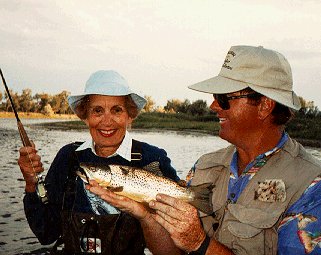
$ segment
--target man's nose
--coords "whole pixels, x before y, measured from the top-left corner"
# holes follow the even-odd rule
[[[210,106],[210,109],[215,112],[219,111],[220,109],[221,111],[221,108],[218,103],[217,100],[214,99]]]

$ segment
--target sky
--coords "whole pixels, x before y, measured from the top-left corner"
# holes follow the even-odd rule
[[[89,75],[98,70],[114,70],[123,75],[133,89],[143,95],[151,96],[157,105],[164,106],[169,99],[176,99],[193,101],[201,99],[211,103],[211,95],[190,90],[186,86],[216,76],[219,72],[229,48],[234,45],[246,45],[261,46],[281,52],[288,60],[292,68],[295,92],[306,100],[311,101],[321,110],[321,0],[271,0],[267,1],[253,0],[158,0],[131,0],[67,0],[0,0],[0,66],[10,89],[20,94],[24,88],[32,89],[32,94],[41,93],[57,94],[65,90],[74,95],[81,94]],[[0,91],[4,93],[4,89],[1,85]]]

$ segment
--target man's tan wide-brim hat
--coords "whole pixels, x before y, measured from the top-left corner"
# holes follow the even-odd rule
[[[257,47],[249,46],[232,46],[228,52],[220,72],[217,76],[201,82],[189,86],[189,88],[197,91],[214,94],[222,94],[235,92],[249,87],[255,91],[281,104],[296,110],[301,108],[300,102],[298,97],[293,90],[293,84],[291,68],[285,57],[281,54],[275,51],[263,48],[262,46]]]

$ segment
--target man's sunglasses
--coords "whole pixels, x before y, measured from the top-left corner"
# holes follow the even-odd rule
[[[260,94],[256,93],[250,93],[252,94],[247,94],[235,96],[229,96],[226,94],[213,94],[214,99],[218,102],[219,106],[224,110],[228,110],[230,107],[229,100],[232,100],[242,98],[256,98],[261,96]]]

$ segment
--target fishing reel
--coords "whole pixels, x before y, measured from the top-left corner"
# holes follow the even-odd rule
[[[40,174],[38,175],[37,176],[36,192],[38,196],[42,203],[47,204],[48,202],[48,200],[47,191],[45,187],[44,176]]]

